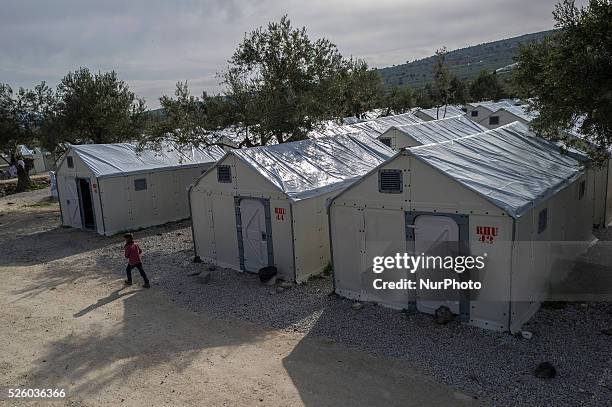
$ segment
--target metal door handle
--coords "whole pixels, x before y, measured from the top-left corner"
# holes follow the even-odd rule
[[[261,235],[262,241],[266,241],[267,240],[267,236],[265,232],[262,232]]]

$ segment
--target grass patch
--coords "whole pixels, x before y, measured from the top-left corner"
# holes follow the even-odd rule
[[[24,206],[26,207],[48,207],[53,205],[57,203],[57,201],[52,197],[48,197],[38,202],[32,204],[28,204]]]

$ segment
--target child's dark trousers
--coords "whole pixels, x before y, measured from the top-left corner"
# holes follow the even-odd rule
[[[145,272],[143,268],[142,263],[137,263],[139,264],[132,265],[128,264],[126,268],[127,281],[128,283],[132,283],[132,273],[131,273],[133,268],[137,268],[140,274],[143,279],[145,284],[149,284],[149,281]]]

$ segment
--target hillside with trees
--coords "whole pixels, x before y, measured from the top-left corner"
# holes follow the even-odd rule
[[[514,63],[514,59],[518,54],[519,46],[541,41],[554,31],[544,31],[477,45],[447,52],[445,56],[445,62],[451,74],[462,80],[471,80],[478,76],[481,71],[493,72],[497,70],[508,66]],[[432,72],[436,61],[436,55],[430,57],[390,67],[377,69],[386,86],[403,86],[408,85],[414,88],[422,87],[433,80]]]

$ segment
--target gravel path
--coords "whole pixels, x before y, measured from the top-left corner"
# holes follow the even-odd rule
[[[434,323],[431,317],[423,314],[409,314],[369,304],[358,310],[351,309],[352,302],[332,295],[331,277],[313,279],[302,285],[295,285],[281,292],[274,287],[261,286],[256,276],[225,269],[214,269],[209,284],[201,284],[197,276],[189,275],[208,270],[208,265],[192,263],[192,247],[191,234],[187,221],[135,233],[145,253],[144,262],[154,282],[164,290],[173,302],[188,309],[227,319],[235,318],[268,327],[323,337],[376,354],[402,358],[436,379],[459,390],[486,398],[501,406],[597,406],[612,405],[612,337],[601,331],[612,327],[612,303],[572,303],[561,309],[541,309],[525,328],[534,334],[531,339],[487,331],[457,323],[440,326]],[[122,271],[123,265],[118,244],[96,249],[92,260],[102,267]],[[554,380],[537,379],[533,374],[535,366],[547,360],[556,367],[558,374]]]

